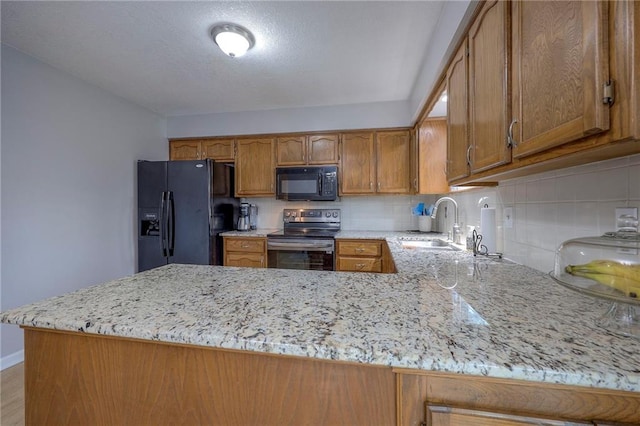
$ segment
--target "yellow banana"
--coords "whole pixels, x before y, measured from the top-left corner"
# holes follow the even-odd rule
[[[573,275],[587,278],[616,289],[628,296],[634,298],[640,297],[640,281],[633,280],[629,278],[609,274],[597,273],[592,273],[577,271],[570,271],[568,266],[566,271]]]
[[[571,274],[580,273],[593,273],[617,276],[626,278],[640,282],[640,264],[631,264],[608,260],[594,260],[586,264],[578,265],[569,265],[566,267],[566,271]]]

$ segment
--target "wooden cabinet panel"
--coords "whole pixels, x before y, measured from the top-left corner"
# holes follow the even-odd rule
[[[448,193],[450,189],[447,180],[446,168],[447,154],[447,125],[446,118],[425,119],[418,125],[417,150],[416,156],[418,163],[417,167],[416,186],[416,192],[420,194],[437,194]]]
[[[340,184],[340,194],[355,194],[374,193],[375,169],[374,132],[363,132],[361,133],[346,133],[342,135],[341,151]]]
[[[301,165],[313,165],[338,164],[338,156],[339,134],[320,134],[318,135],[290,135],[278,137],[276,147],[276,161],[278,166]]]
[[[224,257],[224,266],[250,267],[257,268],[266,268],[265,255],[261,253],[259,253],[227,252]]]
[[[569,419],[574,422],[589,424],[596,419],[596,424],[640,424],[640,393],[602,389],[476,376],[462,376],[452,373],[432,372],[403,369],[393,369],[397,374],[398,425],[415,425],[425,421],[429,410],[428,406],[439,406],[456,407],[474,412],[496,417],[496,413],[510,414],[514,422],[518,415],[523,417],[518,420],[535,418],[544,419]],[[433,424],[459,425],[501,425],[504,423],[482,423],[482,417],[459,417],[468,423],[456,423],[442,414],[439,419],[446,422]],[[506,423],[515,425],[539,423]]]
[[[469,50],[469,111],[470,115],[469,124],[471,150],[469,154],[471,174],[511,162],[511,152],[507,138],[508,122],[510,115],[509,80],[508,55],[510,42],[508,21],[510,2],[493,0],[485,2],[468,35]]]
[[[517,120],[515,135],[516,145],[513,150],[514,157],[522,157],[609,129],[609,105],[603,103],[603,85],[609,78],[608,35],[607,31],[608,1],[580,1],[544,2],[514,1],[512,5],[513,47],[513,119]]]
[[[235,173],[236,195],[245,197],[248,196],[257,196],[274,195],[275,168],[274,153],[275,140],[272,138],[249,138],[245,139],[239,139],[235,142],[237,147]]]
[[[381,240],[363,240],[359,239],[347,240],[340,239],[336,241],[336,270],[340,271],[363,272],[376,272],[391,273],[395,272],[395,267],[386,242]]]
[[[469,147],[468,134],[468,94],[467,85],[468,75],[467,44],[466,39],[455,55],[446,75],[446,82],[448,98],[447,109],[448,126],[447,131],[448,138],[447,149],[447,175],[449,181],[455,180],[469,176],[468,151]]]
[[[265,249],[265,241],[263,238],[249,237],[251,238],[226,237],[224,241],[225,241],[225,249],[228,251],[234,251],[253,252],[264,253]]]
[[[234,162],[234,145],[235,139],[231,138],[232,139],[219,139],[203,140],[201,143],[201,159],[210,159],[218,161]]]
[[[382,272],[382,260],[379,258],[368,258],[364,257],[360,258],[348,257],[340,256],[337,260],[337,265],[336,269],[339,271],[368,272]]]
[[[452,407],[427,405],[427,415],[426,426],[525,426],[529,425],[548,426],[568,426],[593,425],[593,423],[579,422],[560,420],[546,419],[480,411]]]
[[[338,156],[339,134],[325,134],[323,135],[312,135],[308,136],[307,148],[308,152],[308,164],[316,164],[320,165],[325,164],[338,164]]]
[[[411,139],[409,130],[403,130],[399,131],[381,131],[376,133],[376,167],[377,185],[376,189],[378,193],[384,193],[407,194],[411,192],[410,159],[410,143]]]
[[[200,160],[200,141],[170,141],[170,160]]]
[[[382,241],[361,240],[337,240],[337,251],[338,255],[355,256],[379,256],[383,253],[381,248],[382,244]]]
[[[278,166],[297,165],[302,165],[306,164],[307,154],[307,143],[305,136],[288,136],[286,137],[278,137],[276,143],[276,161]]]
[[[266,254],[266,238],[258,237],[224,237],[224,266],[230,266],[253,267],[262,268],[267,267]]]

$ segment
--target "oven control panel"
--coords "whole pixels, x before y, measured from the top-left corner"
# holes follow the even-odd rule
[[[324,223],[328,222],[339,223],[341,219],[340,209],[283,209],[283,221],[286,223],[294,222],[315,223]]]

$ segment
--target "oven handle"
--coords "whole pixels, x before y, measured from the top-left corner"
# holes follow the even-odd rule
[[[290,250],[295,249],[307,251],[334,251],[334,246],[333,242],[325,243],[327,242],[317,242],[319,243],[311,242],[283,242],[269,241],[268,239],[267,246],[267,250]]]

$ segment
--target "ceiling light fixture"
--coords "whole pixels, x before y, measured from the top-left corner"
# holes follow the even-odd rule
[[[211,31],[211,35],[214,41],[225,54],[233,58],[242,56],[255,45],[255,40],[252,34],[246,29],[240,26],[233,24],[221,24],[213,27]]]

